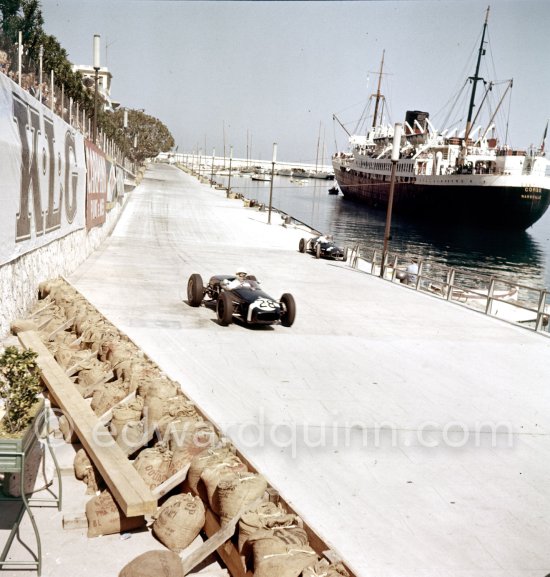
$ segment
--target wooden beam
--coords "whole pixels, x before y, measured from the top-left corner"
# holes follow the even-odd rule
[[[86,357],[82,359],[81,359],[76,363],[72,366],[66,369],[65,371],[66,375],[70,377],[77,373],[81,368],[82,363],[87,361],[91,358],[98,355],[97,354],[97,353],[93,351],[89,351]]]
[[[124,514],[129,517],[155,513],[157,507],[157,503],[141,476],[131,464],[122,450],[116,443],[104,425],[100,423],[88,403],[80,394],[75,386],[42,342],[36,331],[22,331],[18,336],[23,346],[38,353],[37,363],[40,369],[43,380],[53,398],[66,415],[71,419],[75,431],[83,446],[104,480]]]
[[[48,340],[50,341],[54,340],[55,335],[73,326],[76,317],[73,317],[58,327],[48,335]]]
[[[166,494],[176,486],[184,481],[187,475],[187,473],[190,467],[190,463],[189,463],[158,486],[152,489],[152,494],[154,498],[158,499]]]
[[[206,510],[206,520],[204,528],[205,533],[209,538],[197,551],[205,552],[209,549],[208,544],[212,539],[211,545],[216,547],[215,549],[228,569],[232,577],[253,577],[252,571],[246,571],[240,554],[230,538],[235,531],[235,527],[242,513],[239,513],[227,526],[227,530],[221,529],[218,519],[214,513],[208,507]],[[183,561],[184,575],[201,561],[200,560],[192,566],[193,560],[193,553]],[[224,540],[225,534],[232,531],[231,535]],[[218,544],[219,540],[222,543]]]
[[[53,300],[46,305],[42,307],[30,315],[30,317],[31,319],[45,310],[53,305],[56,302]]]
[[[112,419],[113,409],[118,407],[134,399],[136,395],[136,391],[134,391],[128,395],[123,399],[117,403],[97,419],[103,424],[109,423]],[[96,386],[98,385],[94,385],[94,387]]]

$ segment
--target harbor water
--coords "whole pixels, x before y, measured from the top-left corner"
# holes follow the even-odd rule
[[[504,278],[519,284],[541,289],[550,287],[550,210],[538,222],[525,232],[458,228],[447,226],[445,222],[415,223],[393,215],[389,251],[404,256],[417,256],[476,274]],[[376,211],[346,199],[341,195],[328,195],[328,189],[335,185],[335,181],[312,179],[299,180],[276,175],[273,183],[272,206],[323,233],[332,234],[338,243],[351,247],[358,245],[362,253],[382,249],[386,216],[385,210]],[[231,174],[231,190],[267,206],[269,202],[270,182],[252,180],[249,175]],[[215,181],[227,187],[228,176],[215,175]]]

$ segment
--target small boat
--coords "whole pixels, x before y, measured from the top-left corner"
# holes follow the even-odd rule
[[[289,168],[279,168],[277,171],[277,175],[280,176],[289,176],[289,178],[292,174],[292,170]]]
[[[293,168],[292,171],[291,176],[294,178],[309,178],[310,174],[310,172],[302,168]]]
[[[251,180],[258,181],[263,181],[267,182],[271,181],[271,176],[270,176],[266,174],[261,174],[255,173],[251,175]]]
[[[328,190],[328,194],[331,195],[337,195],[339,194],[339,190],[337,186],[335,185]]]

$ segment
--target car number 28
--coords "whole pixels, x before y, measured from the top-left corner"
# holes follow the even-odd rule
[[[248,320],[250,321],[252,317],[252,313],[254,309],[268,310],[270,311],[274,310],[278,308],[278,304],[271,299],[260,297],[250,304],[248,311]]]

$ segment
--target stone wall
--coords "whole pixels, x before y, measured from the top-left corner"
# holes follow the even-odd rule
[[[45,280],[70,274],[110,235],[120,216],[129,195],[125,194],[123,204],[118,203],[106,214],[106,223],[89,231],[81,229],[34,251],[25,254],[15,260],[0,267],[0,339],[4,338],[9,334],[11,322],[17,318],[24,317],[29,308],[36,302],[38,294],[38,284]]]

